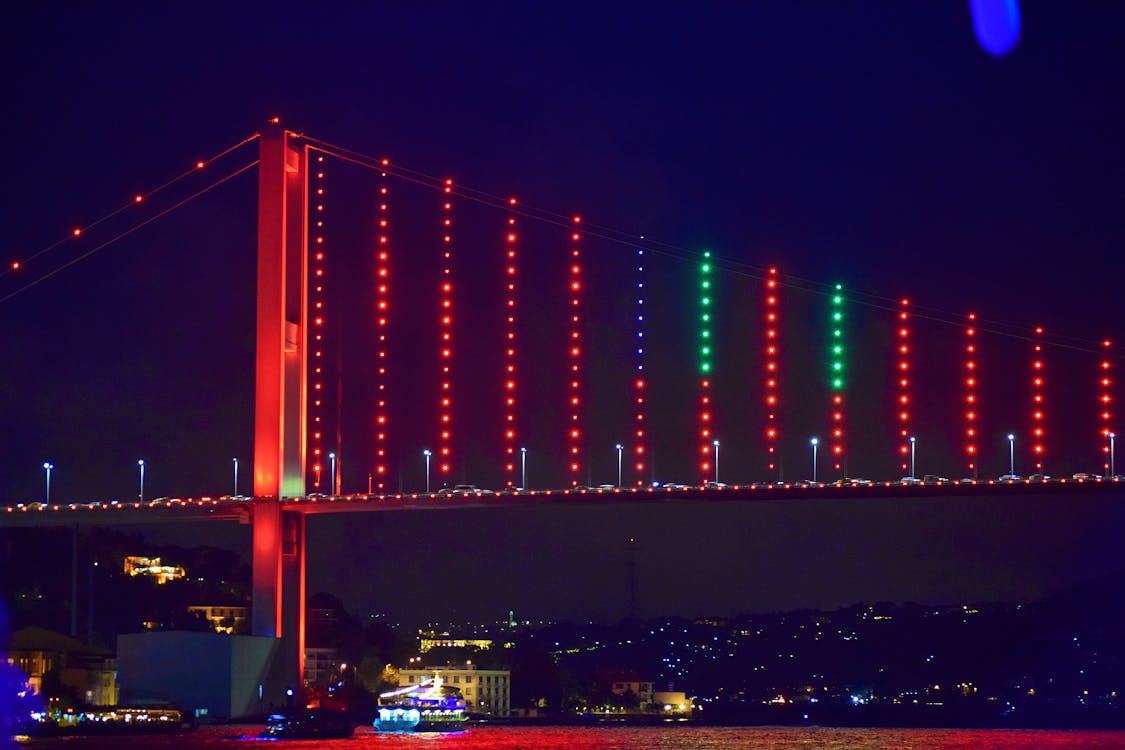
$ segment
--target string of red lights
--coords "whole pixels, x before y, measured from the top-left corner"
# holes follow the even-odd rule
[[[1034,355],[1032,361],[1032,399],[1033,403],[1031,416],[1032,432],[1032,447],[1034,466],[1037,473],[1042,474],[1045,455],[1045,415],[1044,392],[1045,387],[1043,349],[1042,343],[1037,340],[1033,345]],[[1036,337],[1040,337],[1044,334],[1042,327],[1036,327],[1035,332]]]
[[[1099,403],[1100,408],[1099,412],[1101,444],[1104,455],[1103,475],[1109,476],[1115,471],[1115,467],[1111,467],[1110,456],[1111,448],[1109,443],[1113,434],[1111,418],[1112,398],[1110,389],[1112,384],[1110,376],[1111,362],[1108,354],[1111,347],[1111,340],[1103,340],[1103,355],[1100,361],[1099,372],[1099,383],[1100,388]]]
[[[373,486],[381,492],[387,489],[388,461],[388,441],[389,419],[387,396],[388,376],[388,336],[390,309],[390,267],[389,190],[387,172],[381,172],[380,176],[377,218],[376,279],[376,363],[375,458]],[[390,160],[383,159],[384,167]]]
[[[505,459],[505,484],[509,487],[516,486],[517,425],[516,416],[517,395],[516,362],[516,349],[517,329],[516,324],[517,302],[516,286],[518,267],[518,236],[516,230],[516,216],[510,213],[507,217],[507,226],[505,260],[505,322],[504,331],[505,335],[504,416],[503,434]],[[517,206],[517,199],[513,197],[509,199],[509,206]]]
[[[0,297],[1,304],[55,276],[65,270],[121,240],[230,181],[258,165],[259,159],[254,160],[216,179],[204,187],[162,209],[65,262],[29,281]],[[14,261],[14,270],[24,270],[24,265]]]
[[[454,181],[446,179],[444,189],[444,201],[442,205],[442,252],[439,322],[440,336],[439,355],[440,367],[438,467],[439,476],[448,478],[452,470],[452,383],[453,337],[452,221],[452,206],[451,197]]]
[[[203,160],[199,160],[186,170],[158,185],[145,191],[135,194],[125,203],[80,227],[74,227],[59,239],[21,259],[12,259],[5,268],[0,269],[0,278],[12,272],[23,270],[32,261],[67,242],[81,237],[91,230],[127,210],[139,206],[175,184],[198,172],[236,150],[260,137],[260,133],[255,133]],[[175,208],[183,203],[176,203]]]
[[[901,461],[900,467],[904,473],[911,469],[909,461],[910,447],[910,422],[911,412],[910,385],[912,377],[910,370],[910,349],[909,340],[910,334],[908,306],[910,301],[904,297],[900,303],[902,308],[899,313],[898,346],[898,432],[901,439],[899,449]]]
[[[765,334],[766,338],[765,355],[765,367],[766,373],[765,387],[767,468],[771,473],[777,470],[777,449],[780,438],[778,415],[780,392],[780,369],[779,360],[780,344],[779,297],[780,293],[778,271],[776,267],[770,267],[766,281],[765,310]]]
[[[965,360],[964,364],[965,374],[964,384],[965,388],[965,450],[969,474],[975,479],[978,475],[977,456],[978,450],[977,437],[978,406],[976,393],[978,384],[976,340],[975,313],[968,313],[969,324],[965,327]]]
[[[311,454],[313,487],[317,492],[321,491],[324,454],[323,446],[324,416],[325,322],[326,310],[325,287],[326,283],[325,206],[325,179],[324,156],[319,154],[316,161],[314,180],[312,208],[312,241],[309,286],[309,299],[311,310],[310,384],[312,393],[309,408],[308,441]]]
[[[568,357],[570,368],[569,395],[568,403],[569,415],[568,447],[569,463],[569,480],[571,486],[578,486],[581,467],[581,443],[582,435],[581,412],[581,369],[582,353],[581,330],[582,271],[580,245],[581,234],[574,230],[571,235],[572,242],[569,286],[570,294],[570,327]],[[575,228],[581,224],[581,216],[574,216],[573,221]]]

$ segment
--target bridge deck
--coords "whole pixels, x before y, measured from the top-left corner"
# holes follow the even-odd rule
[[[530,491],[515,493],[474,493],[456,494],[445,492],[380,495],[309,496],[282,499],[283,510],[308,515],[334,513],[437,510],[545,506],[549,505],[600,506],[615,504],[663,504],[672,503],[884,499],[932,499],[974,497],[1007,497],[1015,495],[1101,495],[1125,492],[1125,480],[1061,481],[1003,483],[994,481],[970,483],[955,482],[909,486],[898,483],[827,485],[732,486],[720,489],[660,489],[640,488]],[[255,503],[264,500],[246,497],[162,499],[141,503],[97,502],[47,506],[40,503],[5,507],[0,513],[0,527],[61,526],[213,521],[251,522]]]

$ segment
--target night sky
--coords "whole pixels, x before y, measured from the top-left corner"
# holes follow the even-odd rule
[[[1047,349],[1048,472],[1100,471],[1093,344],[1105,337],[1125,345],[1121,311],[1125,185],[1124,8],[1117,4],[1022,3],[1022,42],[1005,58],[990,57],[975,42],[967,3],[886,4],[365,4],[293,13],[217,5],[26,6],[9,15],[0,33],[6,144],[1,262],[27,261],[21,271],[0,276],[0,502],[39,499],[45,459],[55,462],[51,496],[60,501],[133,496],[138,457],[147,460],[146,496],[229,492],[231,456],[251,474],[256,193],[252,171],[32,287],[24,286],[255,157],[252,144],[149,201],[32,260],[36,252],[254,132],[276,114],[287,127],[475,189],[648,239],[648,279],[653,479],[694,483],[698,253],[715,254],[716,424],[726,481],[764,479],[761,268],[775,264],[793,284],[783,294],[782,467],[789,480],[809,474],[808,436],[826,434],[828,307],[817,285],[842,283],[847,291],[849,473],[878,479],[901,476],[893,443],[889,304],[908,296],[915,308],[917,472],[963,476],[958,413],[961,330],[945,322],[973,310],[995,332],[981,337],[981,476],[1007,470],[1007,432],[1019,434],[1017,471],[1028,471],[1030,349],[1022,334],[1040,324],[1055,344]],[[1071,509],[957,502],[932,511],[922,504],[833,507],[826,503],[590,511],[532,510],[315,519],[313,548],[349,551],[310,559],[311,586],[337,590],[355,610],[442,616],[435,603],[387,593],[406,557],[426,556],[426,579],[469,579],[497,595],[456,603],[456,612],[477,617],[506,607],[554,616],[622,614],[623,537],[638,535],[651,576],[641,599],[648,614],[842,604],[860,598],[940,600],[1041,595],[1125,563],[1104,534],[1122,527],[1112,504],[1083,501]],[[416,490],[423,480],[422,447],[433,447],[436,419],[438,196],[413,184],[392,182],[393,311],[392,364],[393,484]],[[339,428],[345,491],[365,489],[371,454],[373,172],[331,160],[325,166],[331,352],[342,368]],[[455,205],[457,481],[498,487],[502,213],[464,200]],[[566,232],[521,218],[520,403],[537,417],[521,426],[532,486],[559,485],[563,444]],[[615,443],[628,438],[632,247],[586,237],[586,445],[590,483],[615,482]],[[227,544],[246,531],[214,531]],[[981,541],[980,529],[996,531],[996,546]]]

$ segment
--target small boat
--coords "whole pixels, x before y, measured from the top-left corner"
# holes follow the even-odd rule
[[[311,711],[307,713],[291,716],[276,714],[269,717],[266,729],[258,736],[262,739],[334,739],[352,737],[356,724],[342,712],[324,711]]]
[[[464,711],[466,704],[458,688],[443,685],[442,678],[436,677],[380,695],[378,713],[373,725],[378,732],[453,732],[463,730],[466,718]]]

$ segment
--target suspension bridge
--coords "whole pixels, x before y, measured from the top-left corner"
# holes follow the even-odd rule
[[[1013,325],[917,304],[899,295],[881,295],[730,260],[711,250],[692,251],[438,178],[286,129],[274,120],[266,128],[40,251],[12,261],[5,274],[17,285],[4,301],[245,172],[257,168],[257,265],[252,489],[239,492],[236,458],[232,491],[210,496],[145,498],[143,460],[137,500],[51,502],[49,461],[43,500],[4,506],[0,526],[60,526],[212,520],[250,524],[253,538],[252,634],[278,639],[289,685],[299,679],[304,651],[305,517],[324,513],[442,509],[515,505],[753,501],[833,497],[869,498],[1121,493],[1115,462],[1113,351],[1110,339],[1049,336],[1043,327]],[[366,275],[334,265],[332,166],[337,164],[375,175],[374,195],[363,199],[369,221]],[[256,146],[256,157],[103,241],[91,240],[102,223],[148,204],[177,182],[238,158]],[[345,328],[355,323],[368,343],[358,366],[366,403],[349,402],[344,381]],[[20,282],[63,242],[91,242],[68,261]],[[534,452],[539,479],[528,481],[528,441],[547,447]],[[919,448],[942,457],[925,460],[934,473],[916,471]],[[364,289],[357,305],[335,292],[348,285]],[[397,209],[410,191],[424,208]]]

